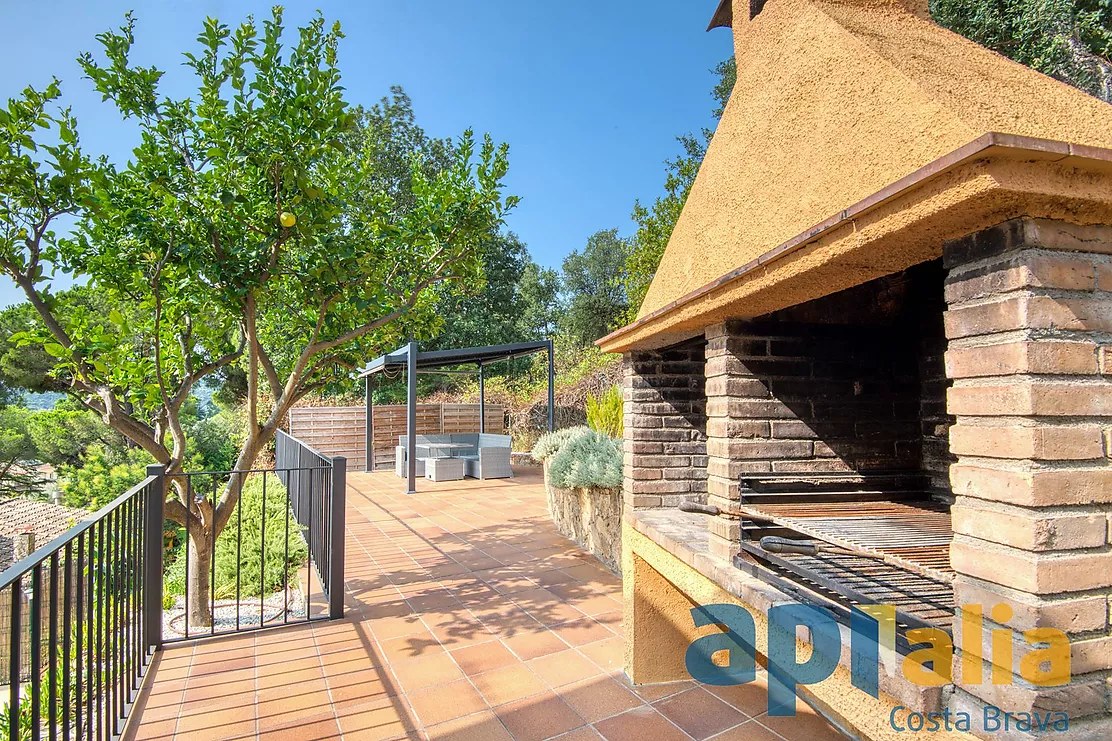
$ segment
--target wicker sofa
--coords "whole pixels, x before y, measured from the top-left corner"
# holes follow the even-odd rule
[[[465,460],[465,475],[475,478],[483,479],[512,477],[511,460],[511,436],[482,433],[463,433],[459,434],[418,435],[416,442],[417,476],[424,476],[425,472],[424,459],[436,456],[441,451],[434,451],[425,446],[432,444],[454,443],[461,445],[460,454],[452,456]],[[400,477],[407,476],[406,463],[407,436],[400,436],[395,459],[395,472]]]

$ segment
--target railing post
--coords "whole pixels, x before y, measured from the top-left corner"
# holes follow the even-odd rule
[[[341,619],[344,615],[345,587],[344,577],[345,539],[346,468],[346,458],[342,456],[332,457],[331,482],[330,521],[331,531],[329,535],[330,554],[329,563],[329,615],[331,619]]]
[[[146,641],[146,650],[162,648],[163,560],[163,541],[164,509],[166,490],[165,465],[149,465],[146,471],[148,477],[156,477],[148,486],[144,528],[144,561],[145,565],[144,614]]]

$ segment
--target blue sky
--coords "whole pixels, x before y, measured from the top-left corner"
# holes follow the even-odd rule
[[[520,235],[538,262],[555,267],[596,230],[615,227],[627,234],[633,230],[629,215],[636,197],[649,202],[663,189],[664,160],[678,152],[675,136],[710,124],[712,76],[709,70],[732,52],[728,30],[705,31],[717,0],[568,0],[552,3],[500,0],[366,0],[362,2],[286,3],[286,25],[290,30],[320,9],[328,20],[340,20],[347,37],[340,49],[344,82],[350,102],[372,104],[400,83],[413,99],[418,121],[433,136],[456,136],[468,126],[511,144],[509,192],[522,196],[522,204],[508,219],[508,227]],[[6,34],[0,49],[0,97],[6,100],[28,84],[44,86],[53,74],[62,79],[65,99],[78,115],[84,146],[120,162],[127,160],[135,135],[91,89],[73,60],[80,51],[95,50],[94,33],[120,24],[127,9],[134,9],[138,20],[136,59],[166,70],[166,91],[187,94],[189,80],[180,64],[182,52],[192,48],[205,14],[233,25],[251,14],[268,15],[271,3],[206,1],[194,2],[88,0],[8,0],[0,11],[4,27],[24,31]],[[21,299],[10,281],[0,278],[0,307]]]

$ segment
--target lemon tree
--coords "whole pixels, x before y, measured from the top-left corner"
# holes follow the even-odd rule
[[[480,281],[479,247],[517,200],[503,194],[508,149],[466,131],[440,152],[434,168],[416,150],[401,160],[405,191],[384,184],[399,181],[396,161],[388,178],[382,177],[378,136],[360,135],[360,115],[345,99],[338,62],[342,30],[318,15],[285,44],[282,10],[277,7],[267,19],[230,26],[206,19],[194,49],[183,56],[196,84],[190,96],[164,95],[161,69],[134,63],[135,19],[97,36],[98,50],[78,57],[89,82],[139,135],[129,162],[120,165],[85,155],[78,142],[76,121],[57,105],[60,91],[55,83],[41,93],[30,89],[0,112],[0,267],[18,283],[41,320],[41,329],[22,337],[54,359],[53,373],[74,396],[173,472],[182,470],[187,440],[180,418],[183,404],[198,381],[235,364],[247,374],[247,432],[234,467],[249,470],[293,403],[316,389],[349,382],[350,369],[408,336],[426,336],[437,324],[433,286],[448,281]],[[190,521],[190,621],[207,626],[210,540],[219,535],[235,508],[244,480],[234,475],[215,504],[189,504],[183,491],[168,491],[166,515],[180,524]],[[115,308],[105,315],[57,302],[51,289],[56,269],[82,277]]]

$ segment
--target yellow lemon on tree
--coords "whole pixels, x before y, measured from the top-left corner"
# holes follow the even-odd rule
[[[280,222],[283,227],[290,228],[296,224],[296,216],[290,212],[282,212],[280,216]]]

